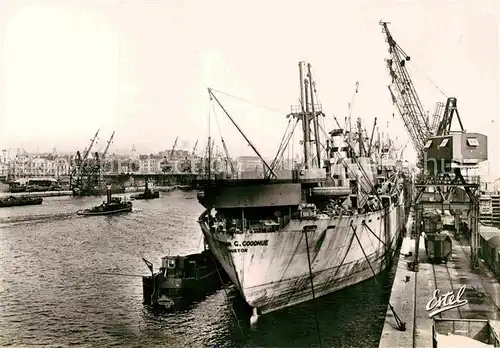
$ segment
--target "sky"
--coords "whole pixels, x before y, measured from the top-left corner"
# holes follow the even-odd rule
[[[214,93],[248,137],[265,157],[273,157],[288,121],[285,117],[291,106],[298,104],[299,92],[298,61],[311,63],[319,99],[326,116],[321,122],[329,130],[336,127],[333,115],[342,123],[348,112],[348,103],[352,103],[352,118],[360,117],[365,127],[370,130],[375,116],[381,132],[388,133],[402,145],[408,141],[401,119],[392,103],[387,88],[390,80],[384,59],[388,57],[388,48],[379,24],[380,20],[388,21],[392,35],[411,58],[408,67],[424,108],[432,113],[436,102],[445,102],[447,96],[457,98],[460,115],[467,130],[487,134],[489,138],[489,176],[500,177],[499,38],[499,6],[497,1],[268,1],[260,0],[166,1],[62,1],[0,1],[0,149],[24,148],[29,151],[72,151],[85,148],[98,128],[100,132],[97,148],[103,148],[112,131],[117,131],[110,151],[135,148],[141,153],[156,152],[171,148],[178,135],[180,148],[190,149],[199,138],[198,150],[204,148],[209,134],[218,141],[223,137],[231,155],[253,155],[252,150],[214,101],[209,99],[207,87],[226,93]],[[293,151],[298,153],[300,136],[297,131]],[[415,157],[410,143],[404,154],[409,158]],[[360,89],[353,100],[353,94],[358,80]]]

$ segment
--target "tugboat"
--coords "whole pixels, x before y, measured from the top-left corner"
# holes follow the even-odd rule
[[[35,205],[42,204],[43,199],[40,197],[24,197],[8,196],[6,197],[1,197],[0,200],[0,207],[24,206],[27,205]]]
[[[107,191],[107,201],[98,206],[88,209],[76,211],[78,215],[108,215],[132,211],[132,202],[128,202],[118,197],[111,197],[111,188],[108,184]]]
[[[220,286],[223,272],[221,266],[215,259],[209,250],[204,250],[203,252],[184,256],[166,256],[162,258],[162,265],[156,275],[153,270],[153,264],[143,258],[143,260],[151,271],[151,276],[143,276],[143,304],[158,308],[172,309],[179,306],[187,304],[194,300],[203,298],[207,294],[214,291]]]
[[[133,195],[131,195],[131,199],[140,200],[144,199],[145,200],[153,199],[158,198],[160,197],[159,192],[159,191],[149,189],[148,184],[148,178],[146,178],[145,183],[145,188],[144,192],[139,194]]]

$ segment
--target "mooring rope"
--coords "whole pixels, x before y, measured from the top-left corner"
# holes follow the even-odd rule
[[[366,223],[367,222],[363,221],[364,226],[378,239],[379,242],[383,244],[386,248],[388,250],[396,252],[396,249],[392,248],[389,246],[378,237],[373,231]]]
[[[322,347],[322,343],[320,329],[317,311],[316,304],[316,300],[314,290],[314,286],[313,281],[311,264],[310,259],[309,246],[308,239],[307,230],[304,230],[306,245],[307,255],[308,259],[309,275],[310,280],[313,299],[313,304],[314,308],[316,325],[318,337],[319,344],[320,348]]]
[[[245,335],[241,326],[237,315],[233,307],[230,302],[228,293],[226,287],[220,274],[218,265],[214,254],[210,251],[215,268],[223,289],[231,311],[235,319],[242,336],[243,340],[245,340]]]
[[[355,237],[359,244],[362,252],[364,256],[367,261],[370,268],[374,276],[373,278],[376,284],[382,288],[380,284],[377,282],[376,275],[369,260],[367,255],[366,254],[359,238],[356,233],[356,230],[352,224],[352,220],[351,222],[351,227],[355,236]],[[388,304],[394,316],[398,327],[400,331],[405,331],[406,329],[406,323],[404,322],[400,319],[391,303],[389,302]]]

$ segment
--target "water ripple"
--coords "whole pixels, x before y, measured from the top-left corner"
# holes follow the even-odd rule
[[[255,330],[249,328],[249,311],[233,287],[228,288],[229,300],[223,289],[181,311],[174,313],[155,313],[142,306],[142,282],[140,277],[108,275],[114,273],[133,275],[149,274],[141,256],[158,265],[160,258],[168,254],[186,254],[199,251],[202,239],[196,220],[203,210],[196,201],[194,192],[171,192],[154,201],[134,201],[134,211],[127,215],[104,217],[78,217],[73,212],[102,202],[102,197],[92,198],[53,197],[44,199],[43,205],[0,209],[0,346],[87,347],[105,346],[146,347],[158,346],[173,347],[224,347],[251,346],[296,347],[317,345],[315,324],[312,304],[308,303],[262,316]],[[376,347],[382,327],[389,289],[382,291],[372,282],[366,282],[354,288],[321,298],[317,307],[324,344],[337,347]],[[378,281],[388,283],[387,277]],[[237,314],[239,320],[234,319],[233,311]]]

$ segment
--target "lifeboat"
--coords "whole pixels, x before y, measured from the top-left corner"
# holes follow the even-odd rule
[[[311,189],[311,194],[314,196],[333,197],[350,195],[353,191],[348,187],[331,186],[329,187],[315,187]]]

